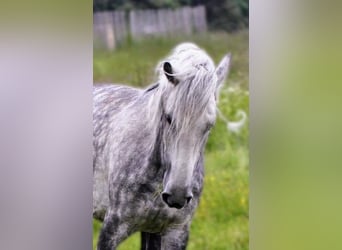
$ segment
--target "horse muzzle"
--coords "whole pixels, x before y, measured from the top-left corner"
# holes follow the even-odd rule
[[[181,209],[182,208],[190,202],[193,197],[192,193],[189,191],[185,193],[182,194],[182,192],[177,192],[173,191],[173,192],[164,191],[162,194],[162,200],[171,208]]]

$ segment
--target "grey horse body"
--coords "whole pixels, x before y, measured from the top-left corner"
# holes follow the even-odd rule
[[[138,231],[142,232],[142,250],[160,249],[167,250],[185,249],[187,243],[190,224],[201,195],[204,175],[203,156],[204,147],[211,127],[215,121],[217,92],[228,70],[230,57],[226,56],[216,69],[211,59],[195,45],[186,43],[177,46],[170,58],[170,62],[164,62],[158,82],[144,90],[116,85],[99,85],[94,87],[93,104],[93,145],[94,149],[93,158],[93,217],[103,221],[98,243],[98,250],[114,249],[131,234]]]
[[[132,88],[113,85],[94,87],[94,209],[93,213],[95,218],[103,220],[106,211],[110,225],[114,216],[118,223],[109,227],[118,227],[109,231],[121,231],[123,235],[117,234],[117,244],[132,233],[138,231],[151,233],[166,234],[172,231],[181,231],[180,235],[184,236],[188,230],[192,216],[197,205],[201,193],[203,181],[203,153],[198,161],[195,168],[192,187],[193,199],[189,205],[180,210],[168,207],[161,199],[162,184],[166,167],[161,161],[161,136],[157,131],[162,131],[162,127],[155,131],[149,131],[146,126],[148,117],[148,110],[146,110],[146,104],[153,90],[140,90]],[[155,140],[155,145],[152,150],[143,146],[146,140]],[[109,233],[110,242],[115,241],[115,236]],[[115,138],[111,138],[111,134],[115,134]],[[113,148],[120,148],[120,150],[113,150]],[[126,124],[121,124],[123,119]],[[108,176],[111,181],[107,181]]]

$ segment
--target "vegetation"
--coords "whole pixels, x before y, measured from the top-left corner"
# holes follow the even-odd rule
[[[248,234],[248,167],[249,163],[248,152],[248,125],[244,127],[238,135],[228,131],[224,122],[218,117],[216,124],[212,130],[206,147],[205,166],[206,171],[204,189],[198,209],[192,222],[188,249],[193,250],[211,249],[216,250],[224,249],[241,250],[247,250],[249,241]],[[156,38],[137,42],[131,42],[123,45],[112,53],[98,51],[94,51],[94,82],[114,82],[129,83],[136,86],[145,86],[153,82],[154,68],[159,60],[166,56],[173,47],[185,39],[175,38],[171,39],[161,38]],[[237,112],[240,108],[248,114],[249,97],[248,86],[248,31],[241,31],[234,34],[218,33],[211,33],[204,36],[198,36],[186,39],[196,43],[207,51],[217,64],[226,52],[232,52],[232,67],[226,83],[222,89],[219,104],[219,108],[223,114],[231,120],[238,119]],[[119,249],[124,250],[139,249],[140,237],[138,233],[123,242]],[[94,231],[93,238],[93,244],[95,248],[100,226],[100,222],[94,221],[93,227]]]
[[[205,5],[207,10],[207,15],[210,28],[217,30],[217,29],[229,31],[234,31],[248,26],[249,14],[249,0],[212,0],[210,1],[198,0],[127,0],[93,0],[93,7],[94,11],[113,10],[147,9],[168,8],[175,8],[183,6],[190,6]]]

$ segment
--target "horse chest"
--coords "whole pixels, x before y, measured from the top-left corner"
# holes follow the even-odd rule
[[[188,222],[191,218],[192,213],[195,208],[195,201],[182,209],[169,208],[162,200],[157,186],[149,186],[149,188],[142,184],[139,191],[144,190],[146,191],[134,196],[134,199],[130,200],[129,203],[124,206],[121,206],[124,216],[129,222],[129,223],[134,225],[138,231],[143,231],[153,233],[159,233],[165,231],[165,229],[172,227],[181,227]],[[153,192],[148,192],[149,189]],[[135,209],[129,209],[128,207],[133,208]],[[151,190],[153,187],[154,191]]]
[[[180,210],[172,208],[167,207],[162,201],[158,196],[158,199],[146,207],[144,212],[143,210],[139,215],[141,219],[141,230],[144,231],[154,233],[159,232],[163,232],[166,228],[175,227],[181,227],[191,219],[191,212],[188,211],[192,208],[190,207],[186,207]]]
[[[192,215],[197,203],[197,196],[185,207],[181,209],[169,208],[161,198],[163,174],[163,171],[159,171],[157,166],[150,166],[142,171],[136,172],[139,174],[129,176],[127,174],[125,181],[119,180],[121,181],[116,180],[115,183],[125,183],[125,185],[115,185],[113,190],[115,195],[113,198],[120,213],[123,219],[135,227],[137,231],[141,231],[153,233],[160,233],[171,227],[171,228],[182,227],[191,220]]]

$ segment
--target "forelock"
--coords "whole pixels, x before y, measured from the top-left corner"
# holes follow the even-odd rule
[[[195,76],[199,70],[204,69],[208,74],[212,74],[215,70],[215,66],[212,60],[205,51],[201,49],[196,45],[192,43],[182,43],[173,49],[171,54],[158,64],[157,69],[158,74],[159,72],[159,79],[163,82],[167,81],[163,69],[163,64],[168,61],[172,66],[173,73],[174,77],[180,81],[184,81]]]
[[[165,89],[165,95],[168,95],[168,89],[174,91],[175,98],[173,101],[171,109],[177,126],[180,130],[189,128],[194,125],[193,123],[203,112],[206,108],[211,98],[213,98],[216,89],[215,68],[214,63],[204,50],[201,49],[193,43],[184,43],[177,46],[172,52],[164,61],[170,62],[172,66],[174,77],[180,80],[176,87],[169,83],[161,69],[160,74],[160,80],[161,88]]]

